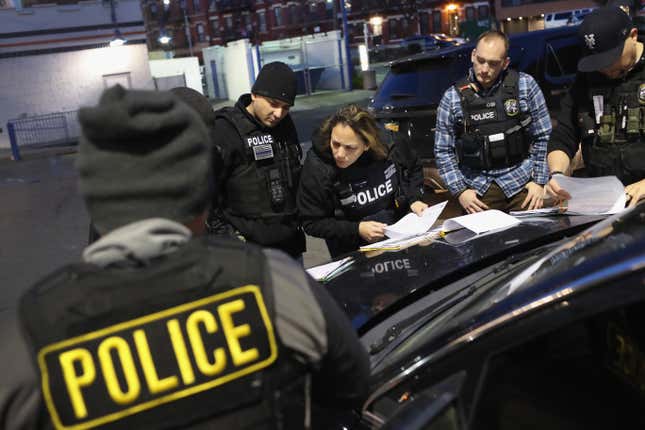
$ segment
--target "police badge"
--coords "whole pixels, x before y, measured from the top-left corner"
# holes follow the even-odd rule
[[[645,104],[645,83],[641,83],[639,86],[638,94],[638,98],[640,105]]]
[[[516,116],[519,112],[519,105],[517,100],[515,99],[507,99],[504,103],[505,113],[506,111],[507,116],[511,117]]]

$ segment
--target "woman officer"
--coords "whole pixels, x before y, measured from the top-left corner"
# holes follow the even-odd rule
[[[375,118],[361,107],[352,104],[342,108],[324,121],[322,125],[314,134],[311,147],[304,164],[297,199],[298,208],[304,229],[307,234],[325,239],[332,258],[357,249],[359,245],[383,239],[386,225],[393,223],[410,210],[419,215],[428,206],[420,201],[423,191],[423,174],[421,165],[408,149],[399,145],[390,148],[383,142]]]

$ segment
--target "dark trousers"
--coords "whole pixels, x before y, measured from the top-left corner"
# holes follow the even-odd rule
[[[501,188],[500,188],[494,181],[484,195],[478,198],[482,201],[491,209],[497,209],[506,212],[523,210],[521,206],[528,193],[527,189],[523,189],[512,197],[507,198]]]

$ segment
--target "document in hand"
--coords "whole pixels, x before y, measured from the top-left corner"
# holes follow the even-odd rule
[[[571,195],[571,199],[567,201],[567,206],[565,211],[556,207],[550,208],[538,209],[530,211],[512,211],[510,215],[519,216],[526,216],[555,215],[559,213],[563,213],[569,215],[605,215],[614,214],[624,209],[626,202],[626,197],[623,184],[614,176],[609,176],[593,178],[583,178],[569,177],[562,175],[558,175],[556,180],[561,188],[565,190]]]
[[[503,230],[516,225],[520,223],[520,220],[499,210],[486,210],[488,211],[479,212],[449,219],[444,222],[442,228],[442,234],[447,242],[452,243],[457,243],[472,239],[485,233],[489,233]],[[445,234],[458,230],[461,232],[446,236]]]
[[[354,261],[352,257],[347,257],[340,260],[307,269],[306,271],[315,279],[320,282],[327,282],[350,269]]]
[[[392,239],[402,239],[414,237],[424,233],[428,231],[436,221],[446,206],[447,202],[443,202],[427,208],[423,211],[421,217],[411,212],[402,218],[396,223],[385,228],[385,235]]]

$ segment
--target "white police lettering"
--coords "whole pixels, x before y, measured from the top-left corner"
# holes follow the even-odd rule
[[[372,269],[372,272],[380,274],[381,273],[386,273],[392,270],[397,270],[410,269],[411,265],[409,259],[405,258],[406,259],[397,259],[397,260],[381,262],[374,265]]]
[[[470,116],[473,121],[481,121],[486,120],[495,119],[495,111],[489,111],[487,112],[482,112],[471,114]]]
[[[358,203],[362,206],[375,201],[389,194],[393,191],[393,187],[391,179],[387,179],[384,183],[374,187],[365,191],[358,192],[357,195]]]
[[[273,143],[273,139],[271,135],[269,134],[265,134],[267,135],[262,135],[249,137],[246,139],[247,143],[248,146],[251,147],[259,145],[271,144]]]

